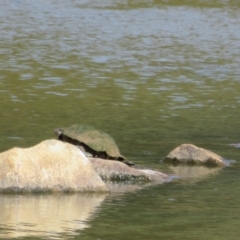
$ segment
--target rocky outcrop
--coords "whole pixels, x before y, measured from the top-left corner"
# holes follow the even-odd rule
[[[136,182],[142,183],[147,182],[155,182],[160,183],[167,182],[169,179],[168,175],[164,174],[160,172],[146,169],[139,169],[127,166],[127,165],[119,161],[107,160],[105,160],[97,158],[89,158],[89,159],[92,164],[94,168],[104,181],[105,180],[118,180],[135,183]]]
[[[87,158],[76,146],[56,140],[46,140],[33,147],[24,149],[20,148],[14,148],[0,154],[0,192],[17,191],[33,192],[46,191],[57,191],[106,192],[112,189],[115,191],[120,188],[115,186],[119,181],[123,186],[125,192],[126,184],[128,189],[131,184],[138,186],[140,185],[159,184],[170,181],[172,177],[161,172],[148,169],[141,169],[128,166],[120,161],[106,160],[91,157]],[[189,144],[182,144],[167,155],[164,160],[165,162],[184,163],[211,164],[213,165],[224,166],[228,165],[228,161],[216,154],[208,150]],[[181,174],[177,173],[175,167],[173,173],[181,176]],[[189,169],[187,174],[189,176]]]
[[[191,144],[182,144],[176,148],[167,155],[164,160],[166,162],[187,163],[205,164],[214,165],[219,165],[223,166],[227,165],[227,161],[225,159],[218,155],[210,151],[196,146]]]
[[[0,191],[25,191],[29,192],[36,191],[87,191],[95,192],[102,191],[108,191],[108,188],[93,168],[89,161],[80,150],[73,145],[56,140],[46,140],[35,146],[26,149],[14,148],[0,154]]]

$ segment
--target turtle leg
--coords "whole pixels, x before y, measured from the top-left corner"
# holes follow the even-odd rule
[[[95,157],[103,159],[108,159],[108,155],[104,152],[97,152],[96,156]]]
[[[85,151],[84,147],[80,145],[76,145],[84,154],[86,157],[92,157],[92,154],[86,151]]]

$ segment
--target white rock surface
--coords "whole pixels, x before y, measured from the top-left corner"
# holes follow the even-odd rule
[[[107,187],[100,177],[96,172],[89,161],[80,150],[73,145],[56,140],[46,140],[30,148],[23,149],[21,148],[14,148],[0,154],[0,191],[25,191],[29,192],[34,191],[89,191],[93,192],[100,191],[108,191]]]

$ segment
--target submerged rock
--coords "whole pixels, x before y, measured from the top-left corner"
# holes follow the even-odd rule
[[[146,182],[154,182],[161,183],[169,181],[169,176],[163,173],[156,171],[145,169],[139,169],[127,166],[127,165],[121,162],[117,161],[98,159],[100,158],[89,158],[89,159],[92,164],[94,168],[104,181],[105,180],[119,181],[132,182],[137,182],[141,183]]]
[[[227,161],[223,158],[220,156],[210,151],[196,146],[191,144],[182,144],[176,148],[167,155],[164,160],[165,162],[194,163],[201,164],[220,165],[224,166],[227,165]]]
[[[36,191],[89,191],[93,192],[100,191],[108,191],[108,188],[93,168],[89,161],[80,150],[73,145],[56,140],[46,140],[33,147],[24,149],[18,148],[14,148],[0,154],[0,191],[25,191],[29,192]]]

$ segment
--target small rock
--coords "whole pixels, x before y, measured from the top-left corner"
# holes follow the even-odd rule
[[[227,161],[225,159],[218,155],[210,151],[196,146],[191,144],[182,144],[176,148],[167,155],[164,160],[165,162],[169,162],[190,163],[207,164],[216,165],[220,165],[224,166],[227,165]]]

